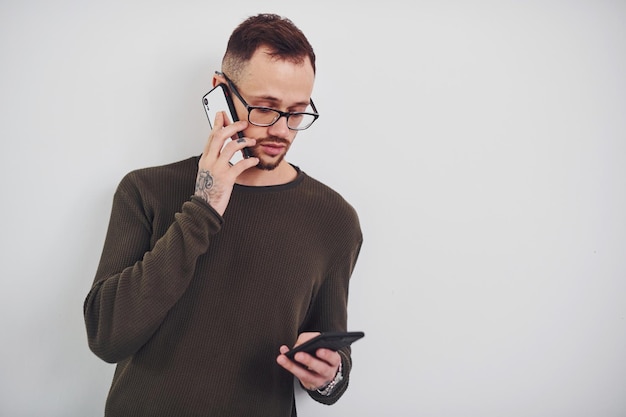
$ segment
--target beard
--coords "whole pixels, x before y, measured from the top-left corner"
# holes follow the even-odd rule
[[[256,166],[257,169],[269,171],[273,170],[283,161],[286,154],[289,148],[290,144],[287,140],[281,138],[275,137],[267,137],[269,138],[257,139],[257,146],[250,148],[251,153],[253,157],[257,157],[259,159],[259,163]],[[285,152],[284,152],[270,161],[264,161],[260,154],[259,149],[262,144],[269,142],[273,142],[283,144],[285,145]]]

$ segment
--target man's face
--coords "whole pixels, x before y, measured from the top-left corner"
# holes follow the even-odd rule
[[[259,48],[247,65],[240,78],[235,81],[239,92],[249,105],[270,107],[285,112],[307,111],[309,104],[314,82],[314,73],[308,57],[300,64],[272,58],[265,48]],[[244,132],[245,137],[256,139],[257,143],[252,149],[252,154],[260,160],[258,168],[268,170],[272,170],[282,163],[296,135],[296,131],[288,129],[286,117],[281,117],[274,125],[267,127],[260,127],[250,124]],[[239,99],[233,98],[240,120],[248,120],[248,112]]]

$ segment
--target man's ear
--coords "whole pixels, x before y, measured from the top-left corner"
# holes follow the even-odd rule
[[[226,79],[222,72],[216,71],[215,72],[212,78],[212,83],[213,87],[215,87],[219,84],[221,83],[226,84]]]

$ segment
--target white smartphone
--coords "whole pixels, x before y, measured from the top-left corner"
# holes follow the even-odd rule
[[[223,111],[231,121],[238,121],[237,115],[230,94],[226,85],[220,83],[215,87],[203,96],[202,102],[211,128],[212,130],[216,116],[218,112]],[[240,152],[236,152],[230,162],[234,164],[243,158],[247,158],[251,156],[249,148],[245,148]],[[243,137],[243,133],[238,131],[238,137]]]

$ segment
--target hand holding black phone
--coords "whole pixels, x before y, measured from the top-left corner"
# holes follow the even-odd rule
[[[323,348],[335,351],[350,345],[364,336],[364,332],[358,331],[353,332],[325,332],[293,348],[286,353],[285,354],[289,359],[294,360],[294,355],[298,352],[305,352],[314,355],[317,349]]]

